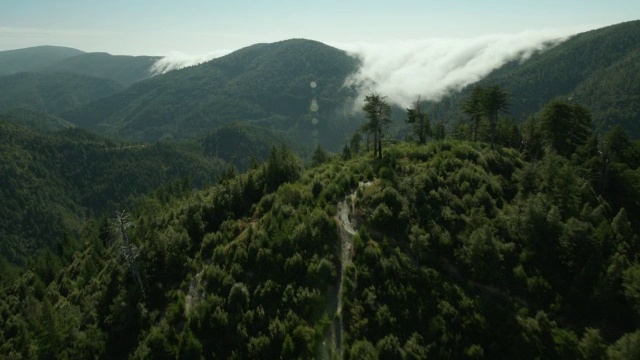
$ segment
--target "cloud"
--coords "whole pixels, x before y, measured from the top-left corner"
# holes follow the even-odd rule
[[[153,75],[163,74],[170,71],[180,69],[191,66],[200,64],[225,55],[231,52],[230,50],[216,50],[203,55],[187,55],[183,53],[175,51],[168,54],[153,64],[150,70]]]
[[[434,39],[394,42],[379,44],[364,43],[350,44],[333,44],[361,60],[363,66],[346,80],[345,85],[355,87],[358,91],[360,105],[365,95],[374,91],[386,96],[388,101],[403,107],[408,107],[419,96],[424,100],[438,100],[451,91],[458,90],[483,78],[493,70],[512,60],[525,60],[535,52],[557,44],[585,28],[569,28],[571,29],[529,31],[513,34],[490,35],[467,39]]]

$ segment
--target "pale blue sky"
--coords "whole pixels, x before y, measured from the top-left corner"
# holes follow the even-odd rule
[[[385,1],[373,0],[329,0],[325,1],[289,0],[237,0],[233,1],[195,0],[176,1],[158,0],[0,0],[0,50],[4,50],[45,44],[74,47],[86,51],[106,51],[114,54],[161,55],[176,51],[192,54],[200,54],[222,49],[232,50],[259,42],[270,42],[292,38],[307,38],[329,43],[371,42],[450,37],[475,37],[481,35],[558,28],[594,28],[631,20],[640,19],[640,1],[577,1],[460,0],[456,1],[406,0]]]

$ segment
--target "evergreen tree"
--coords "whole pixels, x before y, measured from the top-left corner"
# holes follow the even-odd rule
[[[326,152],[322,147],[320,144],[318,144],[312,156],[312,166],[316,166],[321,164],[327,161],[328,157],[327,153]]]
[[[412,108],[407,109],[407,123],[412,124],[413,126],[413,130],[418,139],[419,144],[424,145],[426,142],[427,137],[431,135],[431,131],[430,120],[427,114],[422,111],[419,97],[414,104]]]
[[[473,141],[478,141],[478,133],[482,116],[484,115],[482,106],[483,94],[484,89],[478,85],[472,90],[471,94],[467,100],[463,103],[462,108],[463,113],[468,115],[472,124],[473,134]]]
[[[353,155],[357,155],[359,153],[361,144],[362,142],[362,134],[358,131],[356,131],[352,136],[350,140],[350,144],[349,144],[351,152]]]
[[[545,140],[546,144],[552,147],[558,154],[566,157],[574,153],[577,147],[586,143],[591,133],[591,116],[589,110],[582,106],[577,104],[569,104],[563,101],[556,99],[547,104],[542,111],[540,126]]]
[[[376,93],[365,96],[365,104],[363,107],[363,111],[365,112],[368,122],[364,124],[363,129],[364,131],[369,133],[373,136],[374,154],[374,158],[381,159],[382,157],[382,141],[384,128],[391,122],[390,115],[390,105],[384,101],[384,97]]]
[[[496,129],[500,113],[506,111],[509,106],[507,99],[508,95],[503,89],[496,85],[492,85],[484,89],[481,102],[483,111],[486,115],[489,121],[490,141],[492,148],[496,139]]]

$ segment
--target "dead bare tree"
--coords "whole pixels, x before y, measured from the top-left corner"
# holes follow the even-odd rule
[[[126,262],[129,269],[139,284],[143,298],[146,298],[144,288],[138,268],[136,259],[139,254],[136,246],[131,243],[126,229],[134,225],[129,220],[129,215],[124,210],[120,212],[116,212],[114,220],[114,229],[113,234],[117,239],[116,244],[119,245],[119,252]]]

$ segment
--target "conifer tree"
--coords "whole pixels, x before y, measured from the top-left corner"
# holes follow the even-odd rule
[[[424,145],[426,142],[427,137],[431,135],[431,131],[430,120],[427,114],[423,112],[421,107],[420,100],[419,96],[412,108],[407,109],[407,123],[414,125],[413,126],[413,130],[418,139],[419,144]]]
[[[365,104],[363,109],[369,122],[364,124],[363,129],[366,132],[370,133],[373,137],[373,142],[374,158],[381,159],[382,157],[382,141],[384,128],[391,122],[390,115],[390,108],[389,104],[385,102],[383,96],[374,93],[366,96],[365,99]]]

